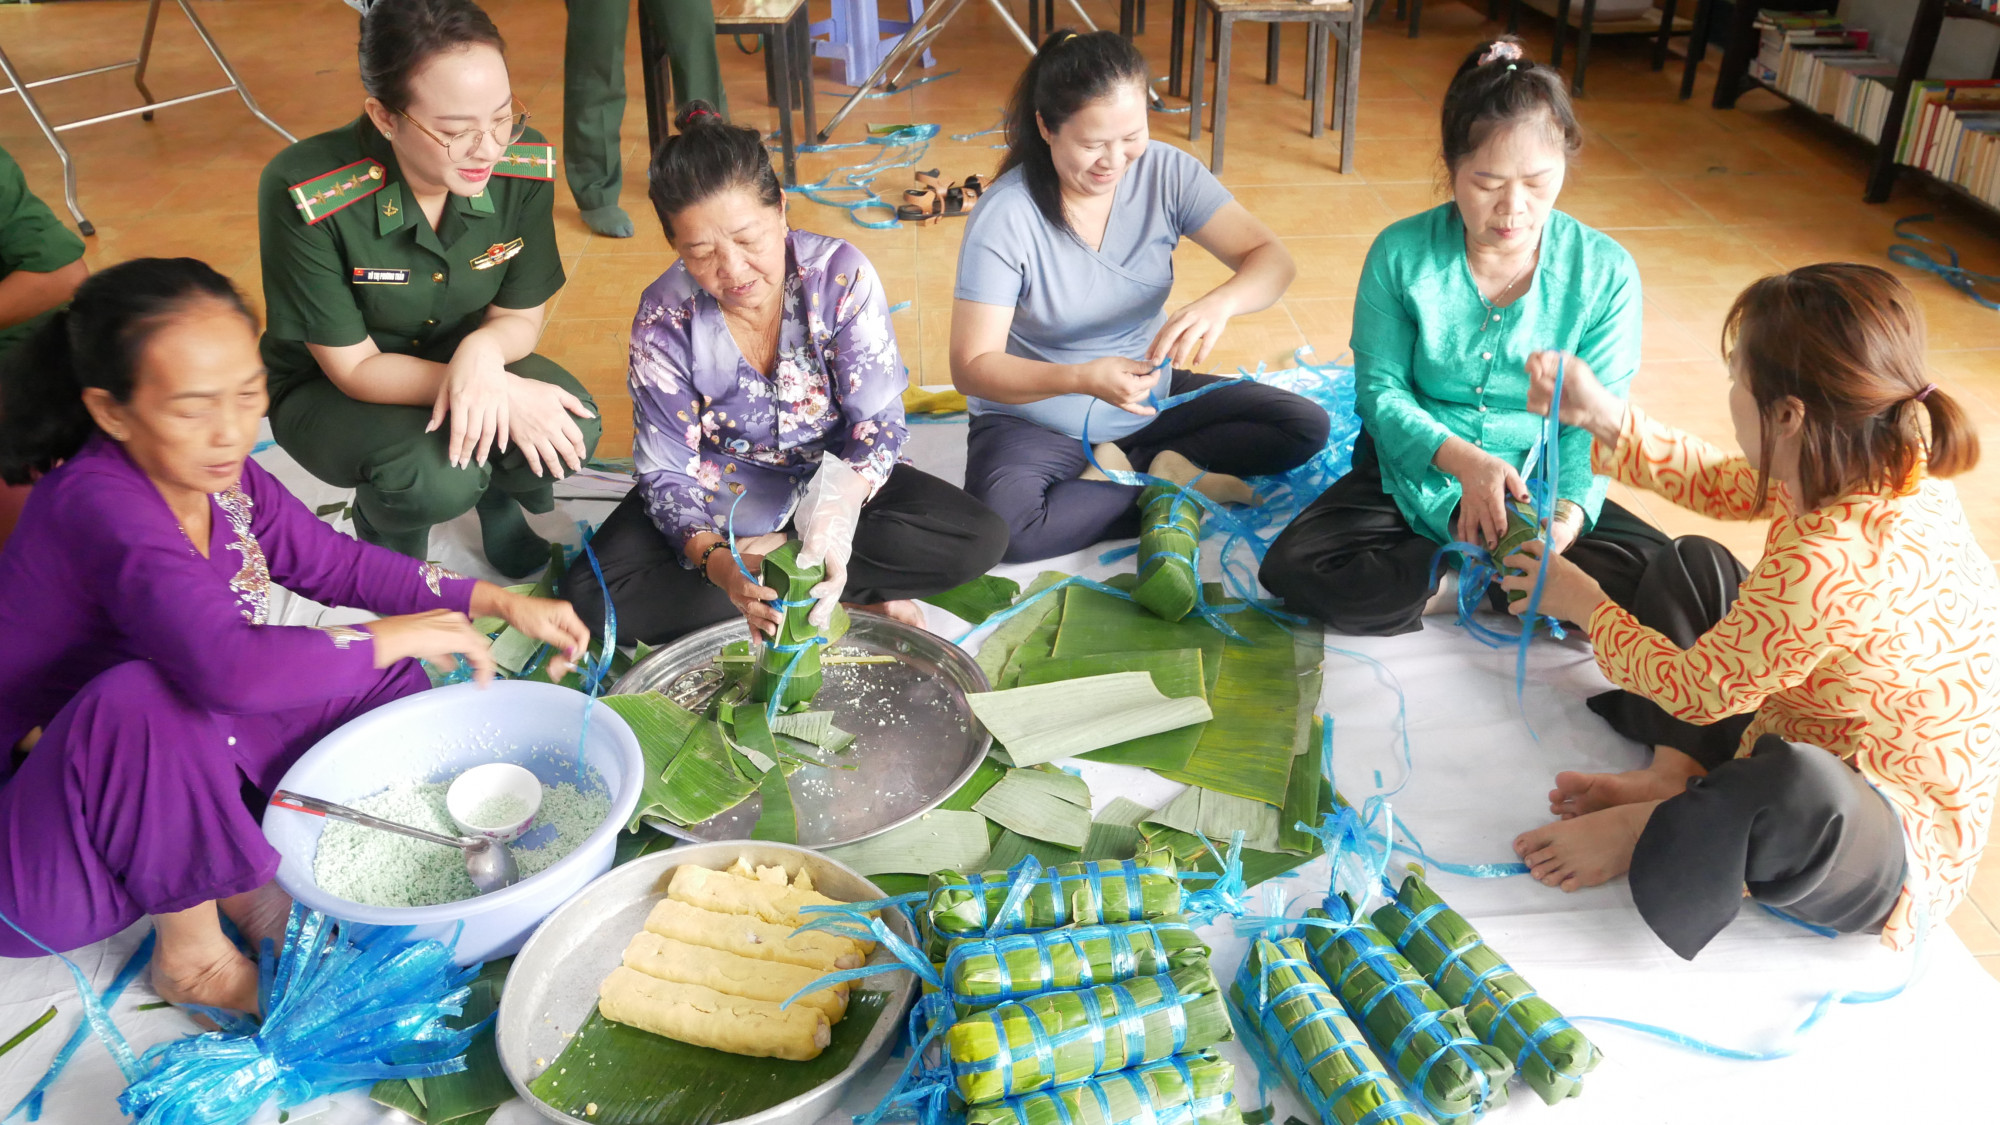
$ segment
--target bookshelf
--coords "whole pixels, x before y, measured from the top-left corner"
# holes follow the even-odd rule
[[[1960,0],[1914,0],[1904,52],[1890,87],[1890,99],[1879,138],[1872,140],[1847,125],[1836,124],[1874,149],[1863,199],[1877,204],[1888,200],[1899,173],[1910,166],[1898,165],[1896,157],[1913,84],[1928,75],[1946,19],[1965,19],[2000,25],[2000,13]],[[1826,120],[1834,120],[1820,109],[1756,75],[1750,64],[1756,49],[1735,34],[1723,60],[1724,72],[1719,79],[1714,101],[1718,108],[1732,108],[1739,90],[1764,88]],[[1933,176],[1919,167],[1915,170],[1928,179],[1957,189],[1957,185]],[[1754,9],[1756,0],[1737,0],[1743,6]],[[2000,80],[2000,60],[1996,61],[1994,77]],[[1978,198],[1959,189],[1966,199]]]

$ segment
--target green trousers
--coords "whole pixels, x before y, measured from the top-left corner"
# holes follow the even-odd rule
[[[430,408],[357,401],[324,378],[296,387],[275,404],[270,415],[275,441],[317,478],[335,486],[355,488],[358,513],[376,532],[389,536],[417,532],[470,511],[491,486],[517,499],[529,512],[548,512],[554,507],[553,478],[534,474],[518,447],[491,454],[486,465],[452,466],[448,461],[448,426],[426,434]],[[506,367],[516,375],[563,387],[596,413],[596,406],[581,384],[563,368],[536,353]],[[596,417],[577,420],[587,447],[594,452],[601,433],[601,421]]]
[[[622,177],[620,131],[625,104],[625,47],[631,0],[567,0],[567,35],[564,58],[564,163],[567,181],[580,209],[588,210],[617,203]],[[668,53],[675,104],[706,100],[727,116],[727,106],[717,60],[715,23],[711,0],[639,0],[642,18],[649,20]]]

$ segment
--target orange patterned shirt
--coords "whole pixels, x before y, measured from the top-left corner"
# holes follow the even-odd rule
[[[1913,893],[1925,893],[1931,925],[1939,925],[1964,896],[1988,833],[2000,769],[2000,580],[1972,533],[1952,485],[1920,474],[1912,487],[1854,494],[1798,514],[1785,487],[1772,486],[1773,519],[1761,558],[1724,619],[1686,651],[1608,601],[1593,614],[1588,628],[1599,667],[1614,684],[1651,699],[1683,720],[1704,724],[1755,709],[1738,754],[1766,734],[1827,749],[1848,760],[1896,807],[1915,868],[1882,934],[1885,943],[1902,949],[1914,937]],[[1595,470],[1709,517],[1742,520],[1758,518],[1757,473],[1746,460],[1658,422],[1632,407],[1614,451],[1593,449]]]

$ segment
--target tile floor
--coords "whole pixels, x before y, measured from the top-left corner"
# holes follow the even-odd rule
[[[1637,258],[1646,289],[1645,364],[1633,392],[1653,413],[1726,444],[1730,438],[1717,336],[1728,304],[1743,284],[1766,273],[1826,259],[1882,263],[1898,217],[1935,213],[1924,233],[1955,245],[1973,269],[2000,271],[2000,218],[1906,177],[1889,204],[1860,202],[1866,160],[1860,143],[1768,94],[1749,94],[1733,112],[1707,106],[1708,75],[1696,100],[1676,101],[1679,61],[1654,74],[1641,41],[1598,40],[1581,117],[1591,137],[1559,206],[1619,239]],[[1435,120],[1442,91],[1467,49],[1497,29],[1470,6],[1433,4],[1420,40],[1384,19],[1365,38],[1355,173],[1338,174],[1336,133],[1314,141],[1300,94],[1303,34],[1288,28],[1279,85],[1262,84],[1262,28],[1238,30],[1225,183],[1288,242],[1302,272],[1278,307],[1237,320],[1214,365],[1287,364],[1300,346],[1332,359],[1346,349],[1356,277],[1369,241],[1384,224],[1439,201]],[[259,170],[283,142],[225,97],[65,134],[77,159],[83,205],[100,232],[89,243],[93,266],[141,255],[200,255],[234,277],[255,300],[259,286],[254,189]],[[624,455],[631,437],[623,374],[626,331],[637,293],[673,260],[644,203],[645,128],[634,31],[628,57],[625,203],[640,231],[632,240],[597,239],[583,228],[565,189],[558,189],[557,229],[570,281],[555,301],[541,350],[576,373],[595,394],[607,420],[601,453]],[[236,0],[197,7],[267,112],[300,137],[338,126],[360,111],[352,11],[331,0]],[[943,131],[924,159],[954,179],[993,169],[995,137],[950,138],[991,127],[1023,60],[990,10],[970,4],[936,46],[942,80],[863,103],[834,139],[858,140],[866,123],[937,122]],[[2000,317],[1920,271],[1890,266],[1917,291],[1928,314],[1934,371],[1982,425],[1992,453],[1959,487],[1989,552],[2000,551]],[[960,224],[882,231],[861,229],[835,208],[795,200],[794,223],[851,239],[871,256],[895,300],[914,303],[895,322],[916,382],[945,385],[949,306]],[[0,7],[0,43],[29,80],[115,61],[136,42],[145,6],[133,0]],[[563,8],[552,0],[490,0],[487,7],[509,40],[515,89],[549,136],[560,140]],[[216,72],[185,22],[170,8],[163,14],[149,79],[162,99],[214,85]],[[2000,977],[2000,862],[1993,849],[1953,927],[1990,970]],[[0,141],[25,168],[31,185],[60,211],[60,167],[20,105],[0,103]],[[50,115],[65,121],[136,104],[124,74],[107,74],[37,91]],[[735,118],[775,126],[763,101],[761,61],[719,41]],[[1715,523],[1620,492],[1620,499],[1676,534],[1700,530],[1754,556],[1757,528]],[[1219,266],[1192,246],[1179,257],[1175,301],[1191,298],[1218,280]],[[1157,2],[1141,45],[1164,70],[1171,9]],[[855,157],[852,151],[802,157],[801,178],[814,181]],[[1154,115],[1155,140],[1186,146],[1186,112]],[[821,121],[839,105],[830,59],[818,62]],[[1524,33],[1535,55],[1545,58],[1553,25],[1529,11]],[[1115,25],[1115,5],[1096,3],[1092,18]],[[905,186],[895,171],[882,177],[887,195]]]

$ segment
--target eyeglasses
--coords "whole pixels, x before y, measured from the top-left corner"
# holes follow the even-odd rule
[[[520,140],[532,115],[523,108],[499,124],[489,129],[471,129],[443,138],[401,110],[395,112],[445,149],[449,159],[458,162],[469,160],[478,151],[481,141],[489,135],[504,148]],[[512,99],[509,107],[521,107],[519,99]]]

